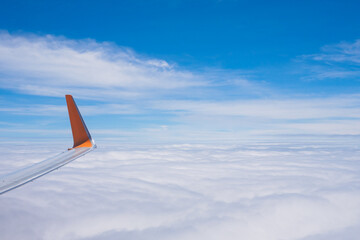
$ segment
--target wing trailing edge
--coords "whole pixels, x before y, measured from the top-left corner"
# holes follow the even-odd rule
[[[3,176],[0,176],[0,195],[25,184],[38,178],[52,171],[57,169],[70,162],[86,154],[96,148],[96,145],[89,132],[73,98],[71,95],[66,95],[66,99],[70,121],[72,132],[74,142],[73,147],[55,156],[35,164]]]

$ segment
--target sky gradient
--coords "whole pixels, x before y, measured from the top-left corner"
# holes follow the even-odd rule
[[[359,135],[359,97],[360,33],[360,18],[356,10],[360,5],[355,1],[277,1],[273,2],[261,1],[101,1],[52,2],[40,1],[14,1],[0,3],[0,88],[1,93],[0,108],[2,140],[31,136],[35,133],[39,136],[49,137],[55,133],[60,137],[69,136],[68,125],[63,95],[72,94],[78,103],[90,128],[98,138],[130,138],[136,141],[148,139],[183,141],[205,141],[211,138],[233,140],[283,135]]]

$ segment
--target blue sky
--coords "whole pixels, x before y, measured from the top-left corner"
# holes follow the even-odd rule
[[[198,141],[210,139],[216,141],[246,139],[257,137],[285,135],[332,135],[360,135],[359,117],[360,35],[360,17],[357,11],[360,5],[357,1],[210,1],[4,1],[0,3],[0,117],[0,128],[2,140],[24,137],[68,137],[68,123],[63,95],[68,94],[74,95],[89,127],[98,138],[113,138],[139,140],[155,140]]]
[[[217,66],[236,69],[253,68],[287,63],[295,57],[305,54],[312,54],[324,45],[337,43],[341,41],[352,41],[359,37],[360,18],[357,13],[360,4],[356,1],[221,1],[101,1],[27,1],[3,1],[1,5],[0,28],[11,31],[21,31],[29,33],[61,35],[71,39],[79,39],[90,38],[101,42],[108,41],[113,42],[120,46],[130,47],[137,52],[169,60],[174,60],[184,65]]]
[[[98,147],[95,151],[49,174],[0,197],[0,239],[144,239],[218,240],[227,239],[277,240],[282,239],[358,239],[360,226],[360,163],[359,159],[360,113],[360,1],[238,1],[234,0],[184,1],[105,1],[13,1],[0,1],[0,174],[5,174],[24,166],[36,163],[73,145],[64,94],[72,94]]]

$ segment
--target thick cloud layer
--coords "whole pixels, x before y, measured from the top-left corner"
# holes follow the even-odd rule
[[[131,145],[100,143],[100,148],[60,169],[20,188],[0,196],[0,239],[190,239],[307,239],[357,239],[360,232],[360,151],[356,144],[301,144],[272,144],[268,143],[221,145]],[[63,147],[57,144],[50,150],[32,143],[23,145],[17,144],[3,144],[0,164],[1,174],[42,159]]]

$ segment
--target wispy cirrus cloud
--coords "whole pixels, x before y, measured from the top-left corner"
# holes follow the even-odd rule
[[[207,85],[206,81],[192,72],[181,70],[163,60],[153,59],[138,55],[130,49],[118,47],[108,43],[98,43],[92,40],[72,40],[48,35],[44,36],[30,35],[12,35],[2,31],[0,35],[0,67],[2,87],[19,91],[29,94],[42,95],[62,95],[67,91],[75,92],[82,97],[93,97],[97,95],[109,95],[113,97],[125,97],[138,96],[146,90],[168,90]]]
[[[0,82],[3,88],[27,94],[46,96],[62,96],[66,93],[70,92],[79,97],[98,100],[105,99],[124,99],[159,98],[164,95],[168,96],[187,95],[190,88],[196,92],[196,88],[202,88],[203,92],[206,87],[237,84],[244,92],[251,92],[255,94],[266,91],[257,84],[253,84],[245,78],[245,73],[238,71],[225,71],[218,69],[207,69],[200,71],[182,69],[174,63],[170,63],[161,59],[156,59],[136,53],[131,49],[104,42],[100,43],[93,40],[74,40],[48,35],[43,36],[33,35],[19,35],[0,32]]]
[[[203,129],[223,131],[233,133],[233,139],[244,134],[253,134],[257,135],[270,134],[343,134],[360,134],[360,129],[358,126],[360,119],[360,99],[358,95],[346,96],[341,96],[322,98],[299,98],[265,99],[253,99],[230,101],[176,101],[158,102],[154,104],[155,108],[175,114],[174,120],[188,126],[193,126],[192,131]]]
[[[171,139],[173,135],[185,139],[190,139],[193,134],[197,133],[199,137],[206,139],[217,131],[216,135],[219,139],[225,136],[234,140],[240,135],[284,134],[319,134],[323,135],[342,134],[356,135],[360,133],[360,98],[356,94],[322,98],[305,98],[251,99],[224,101],[208,101],[202,100],[192,101],[188,100],[148,101],[140,106],[136,103],[120,104],[104,104],[82,105],[81,110],[85,117],[92,117],[101,115],[105,116],[121,115],[125,117],[132,114],[132,119],[155,119],[161,117],[162,121],[158,123],[144,124],[132,134],[141,135],[157,134],[155,130],[166,130],[161,126],[166,126],[167,139]],[[65,116],[67,112],[65,105],[47,105],[31,104],[26,106],[8,107],[0,107],[0,112],[22,116]],[[123,135],[124,131],[114,130],[107,131],[108,136]],[[106,132],[106,123],[96,129],[100,134]],[[204,135],[205,131],[209,133]]]
[[[313,119],[336,118],[360,118],[360,99],[358,95],[354,95],[352,96],[342,96],[322,98],[300,98],[266,99],[252,99],[232,101],[176,101],[160,102],[154,105],[161,109],[176,111],[181,113],[188,112],[212,116],[235,116],[253,118],[260,118],[268,120],[274,119],[283,120],[300,120]]]
[[[5,107],[0,107],[0,112],[4,112],[19,115],[45,116],[60,115],[66,115],[68,111],[66,105],[56,105],[36,104],[32,104],[24,105],[19,106]],[[142,114],[147,110],[143,109],[138,109],[135,105],[119,104],[98,104],[96,105],[87,105],[81,107],[81,112],[85,115],[112,115],[133,114]]]
[[[327,45],[321,48],[321,52],[316,54],[304,55],[298,58],[299,62],[305,63],[304,69],[308,72],[304,78],[312,80],[319,79],[317,80],[328,79],[341,79],[356,78],[360,77],[360,40],[357,40],[353,42],[342,42],[337,44]]]
[[[351,42],[342,42],[338,44],[331,45],[327,45],[322,48],[322,53],[317,54],[309,55],[313,60],[320,61],[324,61],[328,63],[334,62],[345,63],[356,65],[360,65],[360,41],[359,39],[355,41],[350,43]]]

